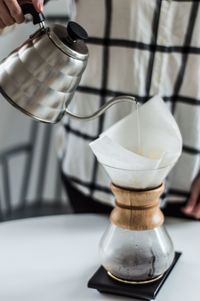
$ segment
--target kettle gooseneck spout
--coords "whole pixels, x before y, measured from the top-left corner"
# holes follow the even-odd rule
[[[137,103],[137,101],[135,97],[130,96],[126,95],[124,95],[120,96],[114,97],[101,107],[95,112],[93,114],[86,116],[80,116],[71,112],[67,109],[65,110],[66,114],[73,118],[85,121],[88,121],[93,120],[100,116],[108,109],[115,104],[123,102],[127,102],[132,103],[134,102]]]

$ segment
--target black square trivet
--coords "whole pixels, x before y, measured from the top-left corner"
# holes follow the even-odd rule
[[[119,282],[113,279],[108,275],[106,270],[102,267],[100,267],[90,280],[89,279],[88,286],[89,288],[93,288],[98,290],[99,292],[131,297],[143,300],[150,300],[155,299],[156,296],[167,278],[173,269],[182,253],[178,252],[175,252],[175,257],[173,262],[169,269],[165,272],[161,278],[153,282],[146,284],[127,284]]]

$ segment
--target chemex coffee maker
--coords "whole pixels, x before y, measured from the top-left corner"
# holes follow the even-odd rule
[[[110,216],[110,222],[100,242],[99,249],[100,262],[104,269],[100,268],[89,282],[89,287],[98,289],[103,292],[110,292],[149,300],[153,299],[175,263],[179,255],[175,252],[173,243],[164,225],[164,216],[160,207],[160,198],[164,190],[165,179],[181,155],[182,149],[182,138],[175,120],[164,102],[159,96],[156,96],[137,108],[131,113],[104,131],[97,139],[90,143],[90,147],[109,177],[111,184],[111,189],[115,197],[115,204]]]
[[[21,6],[24,15],[31,14],[33,18],[33,24],[39,24],[40,29],[31,35],[24,43],[5,58],[0,64],[0,92],[11,104],[21,111],[37,120],[47,123],[55,123],[61,120],[65,113],[71,117],[83,120],[90,120],[95,118],[102,114],[107,109],[114,104],[125,101],[133,103],[134,98],[129,96],[119,97],[114,98],[109,101],[97,111],[89,116],[81,116],[74,114],[68,110],[68,106],[72,99],[88,61],[88,49],[85,42],[88,36],[86,31],[78,24],[74,22],[69,22],[67,27],[60,25],[55,25],[51,27],[46,27],[44,15],[36,11],[31,3],[24,2]]]

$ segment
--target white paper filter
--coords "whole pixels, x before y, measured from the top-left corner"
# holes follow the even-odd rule
[[[138,115],[136,110],[115,124],[107,130],[97,139],[89,144],[92,150],[109,175],[113,183],[119,186],[124,187],[140,189],[152,188],[160,185],[180,156],[182,149],[182,138],[178,127],[174,118],[163,101],[159,96],[155,96],[143,105],[139,106],[138,111]],[[140,140],[138,136],[140,132]]]

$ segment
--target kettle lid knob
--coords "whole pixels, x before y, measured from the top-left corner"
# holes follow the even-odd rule
[[[72,21],[71,20],[68,24],[67,29],[68,34],[72,40],[86,40],[88,39],[88,35],[84,28],[77,23]]]

